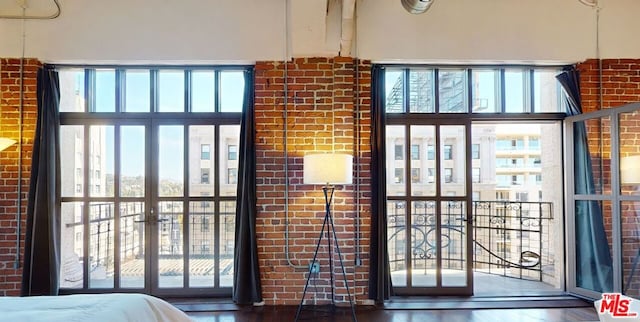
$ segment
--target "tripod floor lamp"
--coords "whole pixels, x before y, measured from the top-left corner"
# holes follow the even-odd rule
[[[355,311],[354,303],[350,294],[348,283],[340,249],[336,235],[333,219],[331,213],[331,205],[335,188],[334,184],[352,184],[352,168],[353,156],[346,154],[311,154],[305,156],[303,166],[305,184],[326,184],[322,189],[324,193],[325,201],[325,214],[322,227],[313,256],[312,264],[316,263],[319,248],[326,230],[327,235],[326,240],[328,248],[331,297],[331,304],[335,307],[335,296],[334,273],[332,249],[332,239],[335,244],[335,249],[339,259],[340,266],[346,289],[351,311],[353,321],[357,321]],[[313,265],[310,265],[301,301],[296,312],[295,321],[297,321],[302,310],[306,293],[312,273]]]

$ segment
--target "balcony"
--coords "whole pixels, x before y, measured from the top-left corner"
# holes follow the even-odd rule
[[[554,235],[553,231],[555,223],[552,212],[552,204],[547,202],[482,201],[474,201],[472,205],[473,216],[472,225],[473,239],[472,246],[475,295],[548,295],[561,292],[558,286],[559,276],[555,264],[563,256],[554,252],[559,237]],[[393,286],[406,286],[406,274],[410,271],[412,275],[412,286],[435,287],[436,257],[437,249],[435,201],[414,201],[411,211],[411,269],[407,270],[406,227],[406,215],[403,202],[391,201],[388,213],[388,243]],[[466,261],[465,247],[466,235],[464,224],[464,211],[462,202],[445,202],[441,208],[441,272],[448,285],[464,285]]]

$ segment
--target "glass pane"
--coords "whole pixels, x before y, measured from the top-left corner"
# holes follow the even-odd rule
[[[126,84],[125,89],[125,105],[123,111],[126,112],[150,112],[150,74],[148,70],[126,70],[125,79]]]
[[[159,287],[164,288],[184,287],[184,264],[183,241],[183,202],[177,202],[167,201],[165,202],[159,202],[158,209],[158,232],[159,248],[158,253]]]
[[[95,112],[115,112],[115,71],[110,69],[106,70],[101,70],[96,70],[95,91]]]
[[[472,160],[472,169],[478,169],[479,174],[473,188],[481,193],[481,200],[542,201],[552,201],[562,205],[562,199],[558,198],[563,195],[561,179],[562,175],[561,143],[559,139],[561,135],[561,128],[559,123],[514,123],[486,124],[473,124],[473,143],[479,145],[481,158]]]
[[[582,288],[599,292],[613,292],[612,250],[611,248],[612,236],[612,222],[611,203],[608,201],[589,201],[577,200],[575,206],[575,221],[576,269],[576,286]]]
[[[440,171],[441,195],[452,196],[466,196],[466,159],[465,126],[440,126]]]
[[[233,263],[235,243],[235,228],[236,202],[233,201],[220,202],[220,233],[219,237],[220,247],[220,265],[219,269],[220,273],[220,287],[232,287],[233,285],[234,264]]]
[[[435,112],[434,101],[434,74],[433,70],[410,70],[409,88],[410,92],[409,102],[410,112],[429,113]]]
[[[191,98],[191,108],[192,112],[215,112],[215,92],[216,88],[215,81],[215,75],[214,71],[193,71],[191,75],[192,79]]]
[[[158,107],[158,112],[184,112],[184,71],[178,70],[166,70],[158,72],[158,94],[159,98]]]
[[[623,201],[620,205],[621,212],[622,238],[622,270],[623,294],[636,298],[640,298],[640,274],[639,270],[640,260],[640,201]]]
[[[602,143],[610,141],[610,132],[602,129],[608,129],[610,125],[610,120],[608,116],[603,118],[591,119],[581,122],[574,123],[574,152],[575,194],[610,194],[611,188],[610,171],[606,169],[611,163],[610,153],[602,154]],[[590,178],[578,174],[591,173]]]
[[[472,111],[475,113],[495,113],[500,112],[500,96],[499,92],[500,86],[500,74],[498,70],[473,70],[472,75],[473,84],[472,89],[473,100],[472,105]]]
[[[438,76],[439,92],[439,113],[465,113],[468,111],[467,102],[467,89],[468,85],[466,81],[466,70],[445,70],[439,70]]]
[[[90,233],[89,240],[89,288],[114,288],[114,243],[115,239],[114,214],[115,211],[113,202],[94,202],[89,204],[89,229]]]
[[[391,196],[404,195],[406,194],[406,187],[404,179],[405,175],[405,160],[404,156],[405,152],[404,145],[406,143],[405,138],[405,126],[386,126],[386,154],[387,190],[387,195]]]
[[[428,286],[433,287],[437,285],[436,277],[437,263],[437,242],[435,208],[435,202],[431,201],[418,201],[412,202],[411,227],[411,268],[412,286],[416,286],[423,287]]]
[[[619,113],[619,136],[620,158],[620,178],[621,186],[620,192],[624,195],[631,195],[640,196],[640,147],[638,144],[640,136],[640,111],[636,111],[625,113]]]
[[[84,239],[83,218],[83,203],[79,202],[65,202],[61,204],[61,219],[60,223],[61,233],[60,268],[60,288],[82,288],[84,279],[83,264],[84,249],[83,244]]]
[[[528,112],[527,103],[525,100],[525,83],[526,85],[525,78],[528,74],[521,70],[505,70],[505,112],[510,113],[517,113]]]
[[[143,288],[145,279],[145,202],[121,202],[120,208],[120,287],[125,288]]]
[[[446,201],[441,203],[441,234],[440,249],[442,253],[442,286],[467,286],[467,248],[466,211],[466,203],[462,201]]]
[[[89,192],[91,197],[113,197],[114,193],[114,126],[90,126],[90,139],[89,146],[90,150],[89,161]]]
[[[189,192],[191,196],[214,196],[214,191],[215,173],[214,169],[213,150],[215,146],[215,126],[189,126]]]
[[[183,126],[159,126],[158,133],[159,133],[158,142],[159,155],[158,156],[158,188],[159,196],[184,196],[184,133]]]
[[[404,73],[402,70],[386,69],[385,72],[385,94],[386,99],[385,108],[387,113],[404,113]]]
[[[387,230],[388,240],[387,244],[389,255],[390,267],[392,282],[393,286],[407,286],[407,265],[406,261],[408,258],[406,255],[407,236],[406,227],[406,203],[402,201],[387,201]]]
[[[61,185],[61,196],[66,197],[83,196],[84,180],[84,126],[72,126],[64,125],[60,127],[60,139]]]
[[[220,196],[235,196],[237,193],[238,167],[238,160],[231,155],[230,156],[229,150],[238,146],[239,142],[240,126],[236,125],[232,125],[228,126],[220,126],[220,139],[219,146],[221,150],[219,162],[220,170],[219,179],[220,177]]]
[[[226,71],[220,73],[220,112],[242,112],[243,107],[244,89],[244,71]]]
[[[214,287],[215,271],[215,255],[214,251],[215,237],[214,221],[216,217],[214,211],[214,203],[210,201],[199,201],[190,203],[189,223],[190,227],[189,246],[190,253],[189,262],[189,287]]]
[[[85,112],[85,74],[83,69],[62,69],[58,71],[60,91],[60,101],[59,112]]]
[[[120,132],[120,185],[120,196],[125,197],[141,197],[145,196],[145,170],[146,166],[145,159],[145,126],[122,126]]]
[[[435,158],[429,158],[428,153],[435,145],[435,126],[411,126],[411,144],[418,147],[418,159],[411,158],[411,193],[415,196],[435,196],[436,192],[436,184],[437,176],[435,162]]]
[[[565,112],[562,102],[559,84],[555,76],[561,72],[557,70],[548,70],[546,69],[542,70],[534,70],[534,112],[538,113],[553,112]]]

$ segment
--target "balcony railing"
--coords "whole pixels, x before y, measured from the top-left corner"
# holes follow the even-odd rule
[[[215,258],[214,245],[220,245],[218,259],[223,259],[232,257],[235,226],[235,203],[232,207],[222,202],[220,215],[214,215],[212,208],[193,202],[189,214],[188,224],[190,228],[189,249],[189,255],[190,259],[207,258]],[[113,203],[94,203],[89,206],[89,271],[102,267],[109,275],[113,274],[116,238],[115,229],[115,215]],[[121,262],[143,258],[145,249],[145,238],[144,203],[121,203],[120,216],[120,252],[119,257]],[[159,243],[157,252],[160,259],[180,258],[184,256],[182,217],[184,213],[182,209],[161,209],[157,228]],[[65,224],[63,234],[73,236],[74,244],[64,246],[75,251],[82,262],[82,251],[83,239],[75,236],[82,236],[84,231],[84,224],[79,216],[74,222]],[[215,234],[214,220],[219,220],[218,235]]]
[[[551,232],[553,215],[551,202],[481,201],[473,201],[472,206],[473,256],[473,267],[475,271],[523,279],[542,281],[545,273],[552,273],[554,258]],[[443,202],[440,210],[441,230],[441,242],[437,243],[435,201],[414,201],[411,206],[411,230],[407,233],[405,201],[390,201],[388,211],[388,242],[392,272],[406,269],[406,257],[411,256],[412,269],[435,268],[438,243],[441,249],[443,269],[462,269],[465,264],[466,252],[465,208],[462,201]],[[406,245],[408,233],[411,237],[411,254],[407,253]]]

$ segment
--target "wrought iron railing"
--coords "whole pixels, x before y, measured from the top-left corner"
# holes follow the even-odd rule
[[[475,271],[523,279],[543,280],[544,269],[552,267],[554,260],[551,233],[553,215],[551,202],[481,201],[473,201],[472,206],[473,258],[473,267]],[[436,219],[435,201],[414,201],[407,210],[405,201],[390,201],[388,211],[388,244],[392,271],[406,270],[407,256],[411,258],[411,269],[435,269],[437,248],[441,249],[443,269],[463,269],[466,261],[465,245],[467,236],[465,228],[466,210],[462,201],[443,202],[440,209],[441,227],[439,244]],[[405,243],[409,232],[411,237],[411,247]],[[411,229],[407,233],[407,224],[410,220]],[[409,209],[411,216],[406,215]]]
[[[219,244],[219,259],[232,258],[235,226],[235,203],[224,202],[219,205],[221,213],[216,217],[212,211],[206,211],[210,206],[205,207],[197,203],[193,203],[189,213],[188,223],[190,228],[189,246],[183,245],[182,209],[162,209],[158,215],[158,233],[159,243],[158,256],[162,259],[183,257],[184,253],[184,247],[189,247],[190,258],[212,258],[214,254],[214,245]],[[115,243],[116,236],[114,203],[91,203],[89,207],[88,263],[90,272],[98,267],[104,268],[108,274],[112,274],[114,269]],[[120,262],[144,256],[145,247],[144,204],[140,202],[120,203]],[[65,246],[75,251],[82,262],[83,254],[82,250],[84,239],[75,237],[84,235],[84,224],[79,215],[74,222],[65,224],[65,229],[62,233],[73,236],[74,245]],[[219,227],[216,235],[214,220],[219,220]]]

